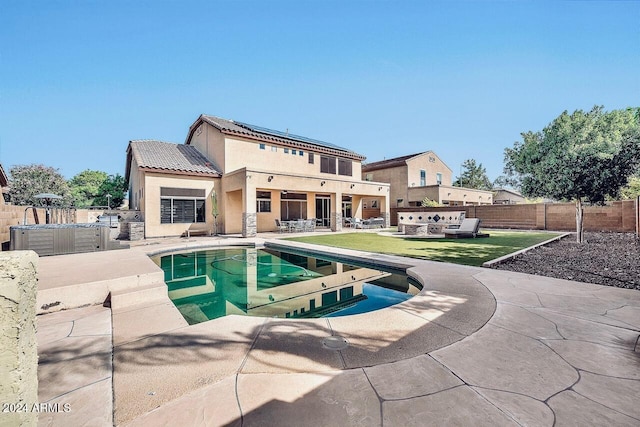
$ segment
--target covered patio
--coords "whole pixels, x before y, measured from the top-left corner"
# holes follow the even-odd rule
[[[379,211],[377,216],[383,219],[385,226],[389,226],[390,220],[389,184],[373,182],[356,182],[352,180],[331,178],[318,178],[299,175],[253,170],[244,168],[222,177],[223,194],[221,214],[225,233],[240,233],[245,237],[254,237],[258,232],[281,231],[312,231],[318,228],[339,231],[343,229],[343,218],[362,218],[367,199],[374,198],[379,200]]]

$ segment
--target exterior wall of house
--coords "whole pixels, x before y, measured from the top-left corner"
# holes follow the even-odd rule
[[[436,154],[430,151],[407,160],[407,178],[408,186],[412,188],[420,186],[420,170],[426,170],[426,185],[438,185],[437,178],[437,173],[442,174],[442,180],[441,185],[445,185],[450,186],[452,182],[452,172],[448,167]]]
[[[225,138],[219,130],[207,123],[201,123],[197,129],[196,129],[188,142],[208,159],[214,162],[214,165],[223,172],[231,171],[234,169],[229,169],[225,163],[226,159],[225,152]]]
[[[143,209],[144,203],[144,176],[142,171],[140,170],[136,161],[132,155],[132,162],[130,170],[129,187],[129,205],[130,209],[136,210]]]
[[[225,173],[229,173],[244,168],[270,170],[277,164],[277,171],[283,173],[301,174],[309,176],[328,177],[337,177],[344,180],[357,181],[361,180],[361,161],[352,161],[352,176],[334,174],[320,173],[320,153],[306,150],[295,149],[274,143],[261,142],[222,134],[219,130],[207,123],[202,123],[194,132],[188,143],[193,146]],[[309,152],[314,153],[314,164],[309,163]],[[260,148],[262,143],[265,149]],[[299,155],[301,150],[304,155]]]
[[[225,233],[236,233],[241,232],[245,235],[257,232],[273,231],[276,229],[275,220],[284,218],[281,208],[283,192],[305,194],[306,205],[306,219],[316,218],[316,197],[329,198],[331,206],[327,216],[332,230],[340,230],[342,225],[342,196],[352,196],[352,215],[361,217],[363,200],[374,198],[380,200],[380,210],[386,218],[389,211],[388,195],[389,191],[388,184],[373,182],[351,181],[268,171],[244,168],[224,176],[222,185],[228,201]],[[257,212],[257,192],[265,192],[270,195],[271,205],[271,212]],[[255,217],[255,230],[247,230],[245,222]]]
[[[185,234],[188,229],[204,229],[213,230],[213,217],[211,213],[211,193],[215,186],[218,187],[220,180],[208,177],[202,177],[182,175],[175,175],[151,172],[147,172],[144,176],[144,181],[145,195],[143,207],[145,222],[145,238],[155,237],[176,236]],[[187,223],[161,224],[160,211],[161,187],[192,189],[205,189],[205,215],[206,223]]]
[[[274,144],[240,139],[227,136],[225,140],[225,146],[226,154],[225,173],[243,168],[269,170],[276,165],[278,173],[287,173],[326,178],[338,178],[342,180],[357,181],[361,180],[361,162],[352,160],[352,176],[345,175],[322,173],[320,169],[320,160],[321,154],[312,151],[302,150],[303,156],[299,155],[301,150]],[[313,164],[309,163],[309,153],[313,153]],[[264,149],[259,148],[264,145]]]
[[[322,153],[303,149],[293,148],[275,143],[261,142],[234,136],[225,135],[213,126],[203,122],[195,131],[188,142],[214,163],[223,173],[222,183],[221,212],[220,218],[224,224],[222,232],[250,235],[256,232],[272,231],[276,229],[275,220],[283,218],[281,210],[282,191],[306,194],[306,218],[316,218],[316,196],[327,197],[331,200],[332,229],[341,223],[342,201],[343,194],[352,195],[353,212],[362,214],[362,196],[379,196],[384,188],[384,197],[379,199],[380,209],[388,218],[388,185],[376,183],[361,186],[362,166],[360,161],[348,159],[351,163],[352,175],[331,174],[320,172]],[[256,195],[258,191],[269,193],[271,202],[271,212],[258,212]],[[310,152],[313,154],[313,163],[309,163]],[[366,187],[365,194],[360,194],[361,189]]]
[[[396,167],[376,170],[369,172],[363,172],[361,177],[365,180],[371,177],[371,180],[375,182],[384,182],[390,184],[390,189],[389,196],[391,207],[408,206],[408,185],[407,176],[408,178],[407,165]],[[402,202],[398,202],[401,198]]]

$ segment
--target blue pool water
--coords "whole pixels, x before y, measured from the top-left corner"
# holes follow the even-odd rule
[[[407,300],[420,291],[418,285],[409,280],[404,274],[386,272],[375,268],[350,265],[335,261],[293,253],[264,249],[241,247],[232,247],[220,249],[179,253],[153,257],[154,261],[163,269],[170,298],[190,325],[232,314],[268,317],[297,318],[309,318],[351,315],[380,309]]]

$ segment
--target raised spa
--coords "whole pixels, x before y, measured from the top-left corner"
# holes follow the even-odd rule
[[[190,325],[232,314],[266,317],[297,318],[313,318],[357,314],[380,309],[405,301],[420,291],[419,285],[404,274],[385,271],[375,268],[350,265],[335,261],[293,253],[264,249],[241,247],[178,253],[154,256],[154,261],[163,269],[170,298]]]

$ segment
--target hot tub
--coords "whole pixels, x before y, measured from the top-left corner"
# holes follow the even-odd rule
[[[42,256],[101,251],[120,248],[120,242],[110,241],[110,229],[108,224],[90,223],[92,224],[47,224],[10,226],[10,250],[32,250]]]

